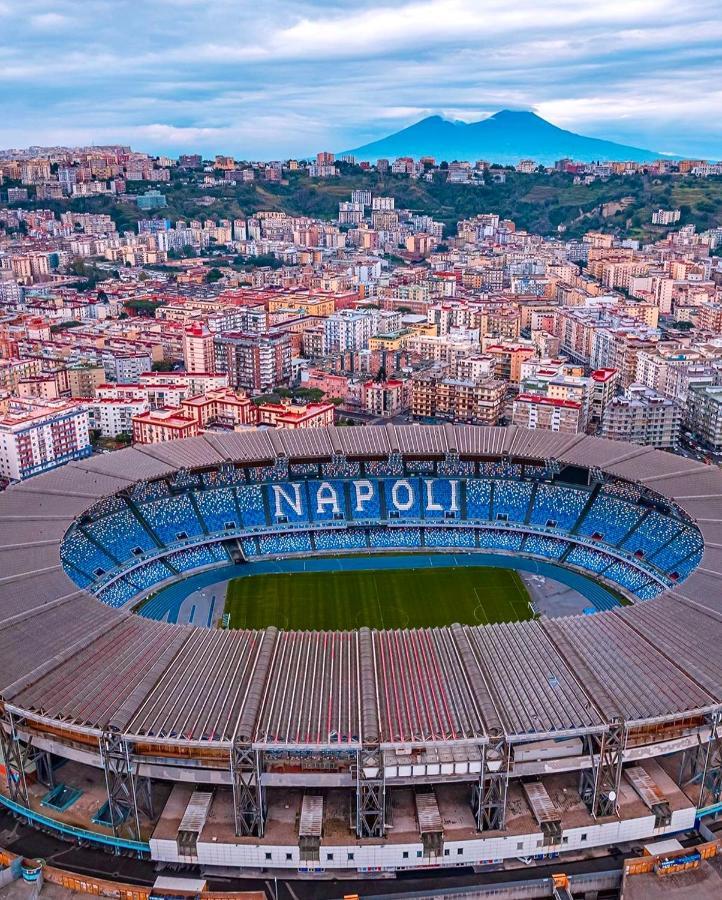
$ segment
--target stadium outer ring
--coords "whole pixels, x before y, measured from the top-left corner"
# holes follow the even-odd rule
[[[504,743],[517,746],[549,737],[581,736],[596,743],[620,732],[625,759],[639,759],[717,739],[722,697],[722,473],[703,464],[645,447],[578,435],[561,435],[515,428],[481,428],[448,425],[221,433],[159,445],[137,447],[72,463],[7,489],[0,497],[0,716],[6,760],[21,743],[108,768],[112,747],[123,747],[139,774],[237,785],[243,763],[233,759],[238,752],[309,748],[376,754],[383,746],[476,745],[487,755]],[[139,708],[150,701],[189,714],[182,698],[162,684],[185,651],[190,654],[199,629],[156,622],[105,607],[67,578],[59,557],[60,540],[74,520],[94,503],[139,481],[165,477],[181,469],[200,469],[227,463],[264,466],[279,460],[318,461],[339,458],[381,458],[398,452],[402,457],[442,459],[452,453],[463,459],[557,462],[634,482],[676,503],[699,527],[705,544],[702,562],[684,583],[649,601],[595,616],[504,626],[459,626],[430,630],[429,645],[452,654],[449,672],[438,671],[443,687],[454,693],[444,679],[464,677],[459,710],[467,703],[470,716],[453,735],[403,734],[400,724],[382,718],[376,698],[400,672],[378,670],[374,636],[368,629],[328,636],[328,641],[343,641],[350,668],[348,717],[355,734],[344,748],[317,740],[272,740],[260,731],[259,715],[275,674],[273,649],[287,638],[272,627],[261,633],[215,632],[216,652],[238,652],[245,665],[242,703],[214,708],[217,719],[231,725],[223,735],[189,739],[180,734],[139,733],[130,726]],[[489,628],[517,669],[517,702],[499,688],[508,676],[483,659],[471,639],[472,631]],[[562,670],[569,722],[549,729],[561,712],[547,706],[554,698],[528,656],[533,645],[541,661]],[[313,697],[330,704],[338,683],[328,673],[309,686]],[[205,702],[221,688],[206,674],[199,690]],[[73,660],[105,659],[105,666],[74,668]],[[35,703],[25,702],[39,684],[44,692]],[[295,716],[313,715],[310,707],[291,710]],[[586,707],[586,721],[572,721]],[[242,644],[254,644],[244,655]]]

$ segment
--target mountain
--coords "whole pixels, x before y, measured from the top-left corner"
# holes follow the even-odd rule
[[[661,153],[584,136],[560,128],[529,111],[502,110],[486,119],[473,123],[449,120],[437,115],[428,117],[389,136],[346,152],[360,159],[374,161],[380,158],[394,159],[399,156],[432,156],[438,161],[468,160],[473,161],[480,159],[502,164],[513,164],[524,158],[530,158],[540,163],[550,164],[559,159],[568,157],[578,161],[649,161],[660,157]]]

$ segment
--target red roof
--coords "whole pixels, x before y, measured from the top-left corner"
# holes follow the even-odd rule
[[[575,401],[552,398],[540,395],[529,393],[520,393],[517,398],[518,401],[534,403],[541,405],[580,410],[581,404]]]

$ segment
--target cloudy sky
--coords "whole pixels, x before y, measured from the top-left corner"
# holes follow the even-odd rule
[[[307,154],[318,149],[342,150],[382,136],[434,112],[472,122],[503,108],[529,108],[564,128],[666,152],[722,158],[722,19],[719,0],[606,0],[596,3],[574,0],[386,0],[0,0],[0,147],[123,142],[151,152],[228,152],[242,158],[275,158]]]

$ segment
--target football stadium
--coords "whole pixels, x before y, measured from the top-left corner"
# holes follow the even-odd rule
[[[0,495],[0,805],[25,821],[68,842],[134,854],[157,865],[194,871],[371,873],[536,860],[682,833],[720,808],[722,785],[722,472],[698,462],[637,445],[515,427],[391,426],[227,432],[86,458],[12,487]],[[584,615],[539,615],[527,596],[520,572],[557,580],[584,596]],[[187,611],[191,593],[229,583],[200,614]]]

